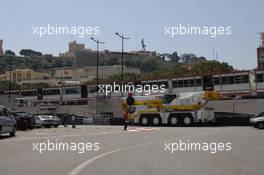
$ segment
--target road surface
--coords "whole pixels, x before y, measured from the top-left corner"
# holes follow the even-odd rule
[[[175,128],[171,127],[129,127],[128,131],[124,132],[122,126],[77,126],[77,129],[67,128],[50,128],[36,129],[29,131],[18,131],[16,137],[12,138],[5,136],[0,140],[0,175],[104,175],[199,175],[258,175],[262,175],[264,170],[264,131],[249,127],[179,127]],[[209,149],[185,150],[181,150],[177,147],[181,143],[187,144],[194,143],[202,145],[206,144],[210,146],[229,143],[228,150],[226,146],[223,151],[223,144],[217,149],[216,154],[214,147]],[[60,143],[69,146],[67,150],[58,146]],[[55,144],[61,149],[55,150]],[[48,143],[54,147],[50,146],[50,151],[47,146]]]

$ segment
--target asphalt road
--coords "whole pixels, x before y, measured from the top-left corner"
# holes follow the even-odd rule
[[[76,130],[70,127],[64,128],[37,129],[30,131],[22,131],[18,132],[16,137],[12,138],[4,136],[0,141],[0,175],[103,175],[191,175],[262,175],[264,171],[264,131],[248,127],[181,127],[177,128],[167,127],[154,128],[150,127],[130,127],[128,131],[124,132],[122,126],[77,126]],[[53,150],[55,146],[48,151],[47,142],[59,145],[61,143],[70,145],[71,149],[65,150]],[[194,143],[202,145],[210,144],[208,149],[186,150],[188,143]],[[187,144],[185,150],[179,150],[179,142]],[[213,145],[222,143],[225,144],[217,148],[216,153],[211,153],[216,150]],[[230,147],[225,146],[228,142]],[[84,151],[83,143],[86,146]],[[40,144],[42,149],[40,154]],[[46,143],[46,151],[44,146]]]

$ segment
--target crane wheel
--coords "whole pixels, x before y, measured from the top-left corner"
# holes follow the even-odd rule
[[[179,122],[178,118],[175,116],[173,116],[169,118],[169,124],[172,126],[177,126]]]
[[[158,117],[156,116],[152,118],[152,124],[156,126],[160,125],[161,123],[161,119]]]
[[[193,121],[192,117],[188,116],[186,116],[183,118],[183,122],[184,126],[191,126],[193,122]]]
[[[148,125],[149,123],[148,118],[143,116],[143,117],[140,118],[140,124],[144,126]]]

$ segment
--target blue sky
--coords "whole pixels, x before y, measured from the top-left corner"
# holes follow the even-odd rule
[[[32,30],[33,26],[38,26],[52,24],[71,26],[100,26],[100,35],[95,37],[107,42],[100,48],[118,51],[120,50],[120,39],[113,33],[118,32],[128,35],[131,39],[125,42],[125,47],[126,51],[141,49],[140,39],[144,38],[147,46],[147,50],[155,50],[161,53],[170,53],[176,50],[179,54],[186,53],[194,53],[198,56],[204,56],[211,60],[213,56],[213,45],[217,49],[219,60],[227,62],[236,68],[243,69],[252,69],[256,67],[256,48],[259,44],[259,37],[256,32],[264,31],[263,9],[264,5],[264,0],[247,0],[243,1],[235,0],[180,0],[135,0],[131,1],[119,0],[66,0],[62,1],[48,0],[43,1],[31,0],[7,0],[1,2],[0,38],[4,40],[4,49],[10,49],[18,53],[20,49],[29,48],[40,51],[44,53],[51,53],[57,56],[59,52],[66,52],[70,40],[74,39],[81,43],[85,43],[88,48],[96,49],[95,44],[88,37],[84,38],[64,36],[48,36],[40,38],[32,34]],[[227,36],[223,36],[212,38],[206,36],[179,36],[172,38],[164,35],[164,26],[177,26],[178,24],[196,26],[232,26],[232,34]]]

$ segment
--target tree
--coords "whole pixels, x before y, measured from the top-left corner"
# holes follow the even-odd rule
[[[130,57],[128,58],[124,61],[124,64],[128,67],[139,67],[140,61],[145,58],[137,57]]]
[[[171,61],[178,63],[180,59],[180,57],[179,57],[177,52],[175,52],[177,51],[173,52],[171,56],[170,55]]]
[[[144,73],[150,72],[156,70],[158,67],[157,59],[154,57],[145,57],[147,58],[143,58],[140,62],[139,66],[140,70]]]
[[[31,57],[34,56],[42,56],[42,53],[40,52],[29,49],[24,49],[20,50],[19,54],[23,56]]]
[[[43,88],[47,88],[51,87],[48,83],[42,82],[38,83],[27,84],[23,85],[23,89],[34,89]]]
[[[128,73],[124,73],[124,77],[123,75],[124,81],[136,81],[140,76],[138,74],[132,73],[126,72]],[[107,78],[106,80],[114,82],[114,81],[121,80],[122,77],[121,74],[115,74],[117,75],[113,75]]]
[[[10,50],[6,50],[5,53],[5,55],[10,56],[15,56],[15,53],[14,52]]]
[[[0,80],[0,91],[4,91],[9,90],[9,84],[10,82],[6,80]],[[17,89],[21,89],[21,85],[15,84],[13,81],[11,84],[11,90]]]
[[[63,64],[61,59],[54,59],[52,62],[52,67],[58,68],[59,67],[63,67]]]
[[[222,73],[226,73],[230,72],[234,70],[232,66],[231,66],[227,63],[223,62],[221,63],[217,61],[203,61],[205,62],[201,62],[195,65],[191,70],[192,73],[201,74],[207,74]]]

